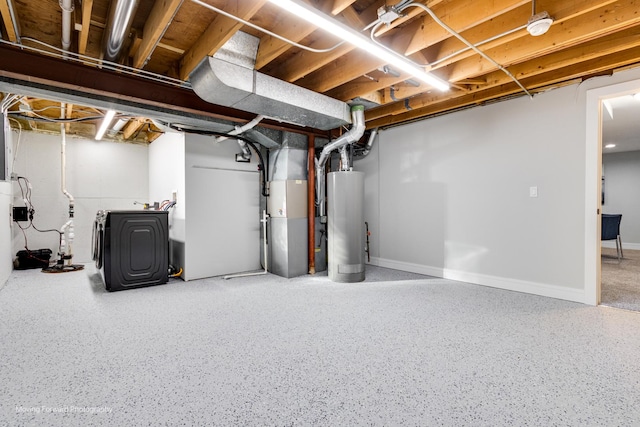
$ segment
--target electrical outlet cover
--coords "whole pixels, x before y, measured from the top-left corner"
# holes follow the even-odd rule
[[[16,221],[28,221],[28,211],[26,207],[14,207],[13,210],[13,220]]]

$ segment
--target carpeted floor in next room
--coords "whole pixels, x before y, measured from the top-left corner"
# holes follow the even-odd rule
[[[92,265],[83,271],[56,275],[31,271],[13,272],[7,284],[0,289],[0,426],[270,425],[281,426],[429,425],[462,426],[564,425],[589,426],[635,425],[640,418],[640,314],[387,270],[368,266],[366,283],[334,284],[324,275],[285,279],[271,275],[225,280],[216,278],[186,282],[177,280],[161,286],[108,293]]]
[[[602,248],[602,259],[601,304],[607,306],[640,312],[640,251],[636,250],[624,249],[624,257],[618,261],[615,249],[607,248]]]

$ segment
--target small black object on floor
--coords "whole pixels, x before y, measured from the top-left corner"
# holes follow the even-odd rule
[[[16,258],[14,261],[14,269],[21,270],[43,268],[48,268],[52,252],[50,249],[45,249],[31,250],[27,249],[25,250],[21,250],[16,253]]]
[[[42,269],[42,272],[47,273],[63,273],[77,271],[82,270],[84,269],[84,265],[73,264],[69,265],[65,265],[55,264],[55,265],[48,267]]]

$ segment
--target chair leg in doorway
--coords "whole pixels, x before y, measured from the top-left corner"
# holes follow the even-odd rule
[[[619,246],[619,258],[624,258],[623,252],[621,239],[620,235],[618,235],[616,241],[616,245],[617,249]]]

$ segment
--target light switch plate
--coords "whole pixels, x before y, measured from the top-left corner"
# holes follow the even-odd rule
[[[531,186],[529,190],[529,196],[532,197],[538,197],[538,187],[536,186]]]

